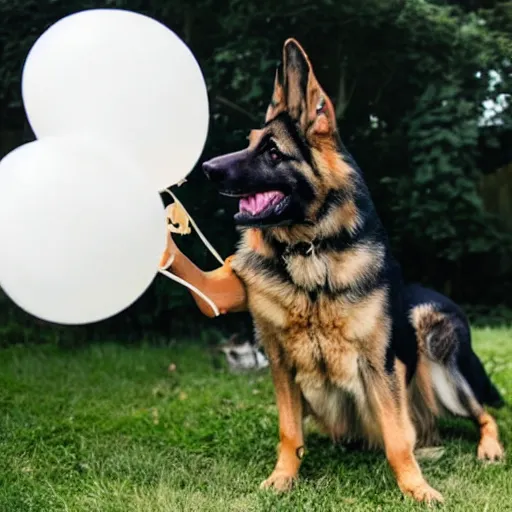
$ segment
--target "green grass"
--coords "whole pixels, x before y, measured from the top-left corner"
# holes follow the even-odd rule
[[[113,344],[95,345],[81,350],[65,350],[50,346],[37,347],[17,346],[0,350],[0,511],[123,511],[252,511],[425,510],[401,496],[381,452],[361,452],[336,445],[316,434],[310,434],[299,485],[287,496],[258,490],[258,485],[273,469],[277,436],[277,414],[268,373],[230,375],[212,352],[194,345],[181,343],[164,346],[121,347]],[[450,420],[442,423],[446,449],[440,460],[424,460],[421,464],[430,483],[445,494],[445,510],[476,511],[512,511],[512,464],[484,465],[475,460],[477,433],[469,422]],[[512,402],[512,329],[476,330],[475,345],[502,392]],[[512,446],[512,410],[505,408],[496,412],[505,448]],[[176,371],[169,371],[170,362],[176,365]]]

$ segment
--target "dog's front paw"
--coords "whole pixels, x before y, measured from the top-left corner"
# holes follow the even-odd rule
[[[484,461],[496,462],[502,460],[504,457],[504,450],[498,440],[494,438],[489,436],[484,436],[481,440],[478,446],[477,455],[478,459]]]
[[[293,486],[296,480],[297,476],[296,474],[291,474],[285,471],[281,470],[274,470],[270,476],[260,484],[260,489],[266,489],[270,488],[280,492],[285,492],[290,490]]]
[[[443,503],[444,499],[442,495],[436,490],[429,486],[427,482],[423,481],[420,485],[417,484],[413,486],[399,485],[403,493],[408,496],[419,502],[431,505],[438,503]]]

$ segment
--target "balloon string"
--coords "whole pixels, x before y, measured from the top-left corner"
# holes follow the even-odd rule
[[[181,206],[188,217],[192,225],[201,239],[204,244],[209,250],[214,257],[219,261],[221,265],[224,265],[224,261],[219,254],[198,227],[193,219],[184,207],[183,205],[169,188],[164,190],[173,198],[175,202]]]
[[[214,302],[198,289],[184,280],[175,275],[168,271],[163,269],[159,269],[160,274],[161,273],[170,279],[188,288],[202,298],[212,309],[215,315],[219,317],[220,313]]]
[[[159,272],[174,281],[186,287],[195,293],[205,301],[211,308],[216,316],[221,315],[217,307],[213,301],[197,288],[186,281],[164,269],[172,265],[175,256],[172,254],[163,267],[159,269]],[[183,210],[186,214],[194,228],[205,245],[216,259],[224,266],[224,261],[205,236],[198,227],[195,222],[179,200],[169,189],[165,189],[165,190]]]

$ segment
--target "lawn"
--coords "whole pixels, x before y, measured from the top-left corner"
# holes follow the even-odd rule
[[[310,433],[299,485],[287,496],[258,490],[258,485],[272,470],[277,439],[277,414],[268,372],[231,375],[215,352],[195,344],[182,342],[164,346],[142,345],[130,348],[108,343],[73,350],[47,346],[14,346],[0,351],[0,511],[123,511],[312,511],[350,510],[361,511],[425,510],[401,496],[381,452],[364,452],[336,445],[317,434]],[[448,419],[441,424],[446,448],[440,459],[430,456],[420,461],[428,480],[446,496],[445,510],[474,511],[512,511],[512,466],[510,461],[496,465],[483,465],[475,459],[477,432],[469,422]],[[480,329],[475,331],[475,346],[507,400],[512,402],[512,329]],[[496,412],[505,449],[512,447],[512,411],[508,406]]]

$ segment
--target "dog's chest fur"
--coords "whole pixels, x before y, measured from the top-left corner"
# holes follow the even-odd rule
[[[305,397],[317,415],[329,423],[332,430],[335,413],[332,402],[340,402],[340,391],[347,392],[357,398],[364,396],[364,384],[362,375],[368,366],[380,366],[384,358],[390,330],[390,324],[386,309],[387,291],[385,287],[375,287],[355,299],[352,286],[368,273],[358,265],[368,254],[379,255],[379,247],[367,248],[344,255],[315,252],[286,256],[280,272],[275,265],[276,260],[242,245],[234,261],[234,268],[247,287],[249,307],[257,330],[269,358],[279,357],[293,371]],[[342,283],[346,292],[332,293],[333,285]],[[367,264],[371,261],[367,257],[363,263]]]

